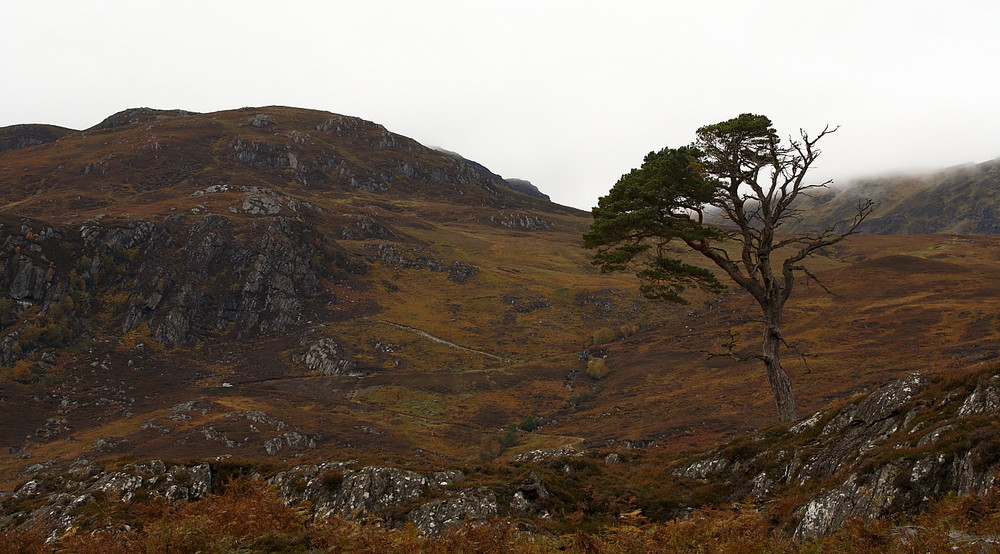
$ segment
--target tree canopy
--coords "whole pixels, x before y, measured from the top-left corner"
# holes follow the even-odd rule
[[[715,186],[701,162],[703,154],[692,145],[675,149],[667,148],[647,154],[641,167],[624,174],[609,194],[599,200],[599,205],[593,209],[594,223],[584,238],[585,247],[599,249],[592,259],[604,271],[621,271],[636,263],[645,296],[676,302],[687,302],[681,295],[686,286],[694,285],[717,293],[725,287],[710,270],[685,263],[670,255],[667,246],[671,241],[720,240],[725,236],[721,230],[703,224],[700,217],[692,218],[713,199]]]

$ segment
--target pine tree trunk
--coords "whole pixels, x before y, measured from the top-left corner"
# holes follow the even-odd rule
[[[795,403],[790,381],[780,362],[780,350],[782,343],[782,337],[780,327],[781,312],[780,308],[769,307],[764,309],[763,359],[772,391],[774,396],[779,419],[782,423],[796,419]]]

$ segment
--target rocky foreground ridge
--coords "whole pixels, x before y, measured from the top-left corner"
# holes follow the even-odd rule
[[[829,533],[854,516],[871,519],[919,511],[946,494],[983,494],[995,485],[1000,465],[1000,430],[996,427],[1000,408],[1000,374],[990,373],[974,384],[933,384],[923,373],[910,374],[840,408],[821,411],[787,428],[776,428],[712,451],[674,470],[676,475],[716,484],[733,502],[745,498],[764,505],[781,494],[794,493],[803,497],[789,518],[796,537],[807,538]]]
[[[1000,372],[994,370],[955,381],[933,382],[921,373],[913,373],[839,407],[823,410],[790,426],[777,427],[691,458],[670,462],[673,480],[665,494],[684,498],[683,489],[700,488],[721,503],[731,502],[769,514],[797,538],[808,539],[832,532],[851,518],[891,518],[919,512],[948,494],[984,494],[994,486],[1000,466]],[[428,535],[469,522],[497,518],[524,520],[566,517],[565,483],[554,488],[542,477],[560,481],[580,471],[626,471],[639,459],[628,453],[559,451],[534,451],[517,457],[514,479],[498,484],[466,484],[469,475],[463,470],[419,471],[387,466],[363,466],[351,461],[321,461],[270,473],[256,467],[224,462],[173,464],[158,460],[119,465],[113,470],[81,458],[66,468],[33,466],[34,473],[0,503],[0,528],[41,525],[54,540],[73,529],[88,505],[111,502],[140,502],[159,495],[173,502],[195,502],[216,491],[231,476],[264,480],[276,489],[287,504],[309,510],[315,520],[334,515],[358,518],[377,516],[393,527],[410,523]],[[674,507],[670,516],[684,519],[699,501]]]

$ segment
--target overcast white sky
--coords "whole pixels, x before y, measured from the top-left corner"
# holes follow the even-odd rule
[[[588,209],[650,150],[690,143],[697,128],[748,112],[768,115],[784,137],[802,127],[816,132],[828,123],[842,127],[825,141],[815,178],[845,181],[853,177],[899,170],[927,169],[1000,158],[1000,1],[942,1],[652,0],[425,0],[277,1],[8,0],[0,8],[0,126],[22,123],[48,123],[79,129],[91,126],[113,113],[132,107],[179,108],[202,112],[275,104],[325,110],[372,120],[423,143],[456,151],[506,177],[527,178],[560,203]]]

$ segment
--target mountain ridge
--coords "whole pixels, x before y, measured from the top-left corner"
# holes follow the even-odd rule
[[[977,164],[967,164],[925,174],[890,176],[857,180],[843,187],[835,187],[812,195],[797,202],[798,217],[784,226],[789,233],[812,232],[852,219],[858,201],[864,198],[871,198],[877,202],[876,209],[858,228],[858,232],[864,234],[928,234],[941,233],[964,234],[1000,234],[1000,217],[995,206],[1000,205],[1000,159]]]
[[[68,183],[115,179],[111,172],[121,173],[113,191],[120,197],[134,187],[142,192],[184,183],[204,183],[203,188],[227,185],[235,173],[247,181],[288,182],[280,176],[260,176],[256,179],[230,164],[235,161],[258,171],[286,171],[303,188],[347,187],[386,192],[391,186],[394,194],[413,193],[412,186],[426,178],[433,183],[452,182],[451,189],[432,192],[461,196],[469,192],[480,202],[503,202],[496,198],[486,199],[474,190],[458,190],[475,181],[494,197],[498,193],[490,188],[519,189],[481,165],[460,156],[442,156],[411,139],[389,132],[381,125],[358,118],[313,110],[272,106],[201,114],[184,110],[162,110],[139,108],[124,110],[83,131],[64,130],[61,135],[50,133],[43,140],[34,138],[41,126],[13,126],[0,129],[0,144],[40,145],[64,138],[79,144],[62,146],[62,150],[89,148],[93,162],[66,171],[66,155],[48,160],[41,151],[24,157],[8,156],[10,165],[22,165],[19,181]],[[336,156],[337,149],[380,152],[376,167],[354,165],[351,159]],[[182,151],[168,157],[177,159],[171,167],[157,167],[162,148],[180,147]],[[163,175],[159,182],[145,182],[136,169]],[[93,136],[114,135],[116,144],[99,144]],[[548,201],[548,196],[522,188],[522,192]],[[413,154],[411,162],[394,163]],[[99,150],[106,151],[100,159],[93,155]],[[26,190],[38,194],[37,187]],[[1,138],[10,135],[5,144]],[[13,180],[12,172],[6,179]]]

